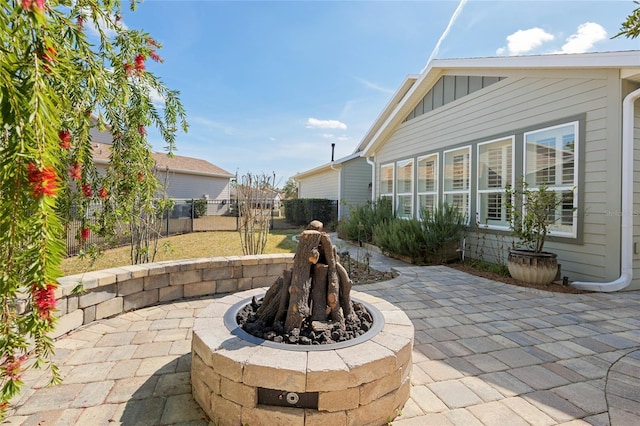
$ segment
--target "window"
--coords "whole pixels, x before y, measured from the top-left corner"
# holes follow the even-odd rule
[[[381,166],[380,173],[380,197],[393,197],[394,175],[394,168],[393,164],[387,164]]]
[[[468,219],[470,217],[469,212],[470,205],[469,201],[470,193],[470,154],[471,146],[466,147],[444,152],[444,174],[443,191],[444,201],[449,204],[455,205],[461,213],[465,214]]]
[[[422,209],[424,209],[432,211],[438,204],[438,154],[434,154],[418,158],[418,171],[417,186],[418,208],[418,215]]]
[[[412,217],[413,203],[413,160],[405,160],[397,162],[397,171],[396,186],[397,190],[396,207],[396,215],[401,218],[408,218]]]
[[[525,147],[524,154],[524,173],[525,179],[530,188],[534,190],[543,185],[556,192],[563,201],[553,214],[557,220],[551,230],[551,235],[571,236],[575,237],[577,233],[577,216],[576,212],[577,200],[575,190],[577,186],[577,170],[575,166],[577,151],[578,122],[574,122],[529,132],[524,134]]]
[[[513,185],[513,148],[514,138],[511,137],[478,144],[477,171],[477,206],[478,210],[476,219],[481,226],[492,228],[505,229],[509,227],[509,219],[505,199],[505,185]]]

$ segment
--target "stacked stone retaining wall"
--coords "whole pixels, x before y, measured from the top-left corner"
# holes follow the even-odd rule
[[[93,321],[118,315],[125,312],[160,303],[187,298],[242,291],[271,285],[282,274],[283,270],[291,268],[293,264],[293,254],[270,254],[264,255],[204,258],[170,261],[138,265],[126,266],[64,277],[58,280],[59,286],[56,291],[58,321],[52,337],[58,337]],[[76,295],[74,290],[81,284],[84,291]]]

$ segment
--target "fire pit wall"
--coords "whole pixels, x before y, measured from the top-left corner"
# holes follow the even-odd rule
[[[396,416],[409,397],[414,328],[410,320],[400,309],[381,299],[353,291],[352,296],[378,309],[384,319],[382,330],[368,340],[349,347],[315,351],[294,351],[250,342],[239,336],[238,330],[230,331],[224,324],[224,315],[232,306],[251,296],[264,294],[266,288],[241,292],[216,300],[196,318],[193,331],[191,380],[194,397],[215,424],[230,425],[286,424],[291,425],[341,425],[386,424]],[[265,403],[265,395],[276,395],[276,404]],[[301,404],[304,399],[311,400],[310,405]]]

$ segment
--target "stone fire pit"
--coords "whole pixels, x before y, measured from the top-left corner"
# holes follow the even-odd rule
[[[267,289],[263,288],[241,292],[218,299],[202,311],[195,320],[193,331],[191,380],[194,398],[214,423],[221,425],[269,424],[304,425],[340,425],[385,424],[396,416],[409,397],[411,360],[414,330],[411,321],[400,309],[381,299],[353,291],[353,298],[364,303],[371,312],[377,310],[380,315],[371,332],[353,341],[330,345],[299,346],[267,342],[248,335],[235,324],[229,324],[229,311],[233,317],[239,306],[248,303],[252,296],[262,297]]]

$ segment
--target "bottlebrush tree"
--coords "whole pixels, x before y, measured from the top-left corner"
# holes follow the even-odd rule
[[[154,174],[150,146],[146,138],[148,128],[156,126],[170,153],[174,148],[176,131],[180,128],[186,131],[185,114],[175,91],[167,89],[160,80],[146,69],[146,60],[162,61],[157,52],[161,45],[142,31],[127,28],[121,21],[122,3],[118,0],[6,0],[0,3],[0,216],[0,419],[22,384],[20,378],[27,367],[49,367],[53,383],[60,380],[51,358],[53,342],[48,333],[54,329],[57,282],[65,249],[65,221],[73,204],[86,208],[91,202],[103,202],[107,213],[95,229],[85,224],[77,236],[81,241],[89,238],[91,232],[108,232],[117,216],[152,206],[159,184]],[[89,129],[96,125],[108,128],[114,137],[107,176],[99,176],[94,165]],[[98,42],[91,45],[87,36],[89,24],[97,33]],[[151,101],[151,93],[165,100],[160,107]],[[17,301],[27,299],[26,312],[18,307]],[[135,0],[130,3],[132,11],[136,6]],[[76,217],[85,217],[80,210]]]

